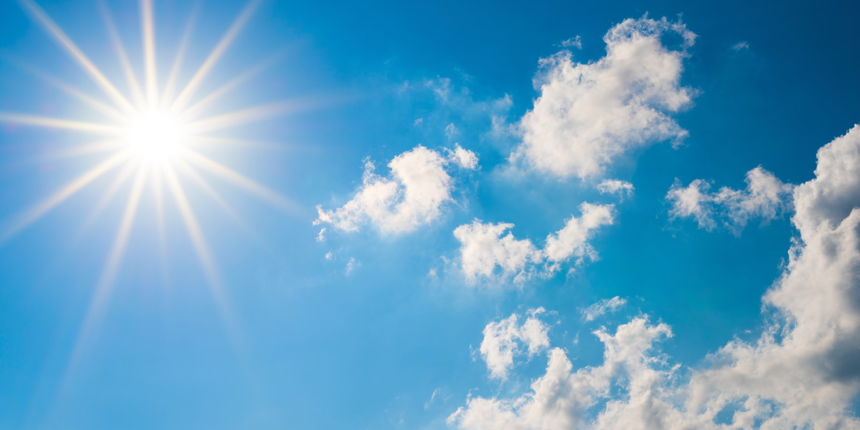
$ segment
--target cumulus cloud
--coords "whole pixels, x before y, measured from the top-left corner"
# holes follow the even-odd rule
[[[602,329],[593,332],[605,346],[604,363],[596,367],[585,367],[574,372],[572,363],[561,348],[550,349],[546,373],[532,383],[530,392],[513,400],[476,397],[468,399],[466,407],[462,407],[447,418],[448,424],[471,430],[524,430],[528,429],[563,430],[591,427],[613,429],[661,428],[657,412],[667,408],[660,398],[660,381],[673,371],[659,369],[662,361],[651,353],[653,342],[673,336],[670,329],[666,324],[651,325],[645,318],[636,318],[629,323],[619,326],[614,336]],[[612,400],[606,403],[605,411],[594,423],[589,420],[588,410],[612,395],[612,382],[627,383],[628,400]]]
[[[474,152],[464,149],[458,144],[456,144],[454,151],[448,150],[449,154],[448,159],[462,168],[470,170],[476,169],[478,165],[478,158]]]
[[[606,55],[596,62],[578,63],[573,61],[571,52],[566,50],[540,61],[541,71],[536,79],[536,85],[540,85],[540,96],[534,103],[533,109],[525,114],[520,125],[523,142],[513,155],[513,159],[524,157],[533,168],[558,176],[586,178],[600,176],[611,163],[629,151],[667,140],[680,144],[689,134],[667,115],[691,106],[695,91],[679,85],[687,48],[693,45],[696,36],[681,23],[644,18],[628,19],[612,28],[604,37]],[[668,49],[660,40],[669,33],[684,39],[679,50]]]
[[[474,397],[448,418],[448,423],[463,429],[523,430],[528,429],[555,430],[575,428],[614,429],[782,429],[799,428],[822,429],[860,429],[860,421],[848,411],[860,387],[860,249],[860,125],[845,134],[819,149],[815,178],[793,189],[796,212],[792,220],[800,235],[789,250],[789,262],[778,279],[762,298],[766,308],[773,311],[761,336],[750,342],[735,339],[707,358],[705,367],[690,371],[690,377],[682,379],[678,370],[655,347],[654,342],[672,335],[666,324],[652,325],[642,316],[618,327],[614,336],[602,328],[595,333],[605,346],[603,365],[575,370],[565,352],[558,348],[550,349],[546,373],[532,383],[531,389],[520,397],[509,399]]]
[[[722,224],[729,228],[736,234],[740,234],[750,219],[759,217],[764,224],[781,215],[791,208],[791,196],[794,186],[782,182],[771,173],[759,166],[747,172],[745,181],[747,185],[745,190],[735,190],[725,186],[715,193],[710,192],[710,183],[700,179],[694,180],[685,188],[678,180],[668,191],[666,199],[672,206],[669,211],[670,218],[695,218],[700,228],[711,230],[717,225],[715,218],[722,218]]]
[[[627,300],[617,296],[610,299],[604,299],[582,310],[583,318],[586,321],[592,321],[601,316],[607,313],[612,313],[618,308],[626,304]]]
[[[508,223],[486,224],[476,219],[471,224],[461,225],[454,232],[454,236],[461,244],[460,248],[462,271],[467,278],[474,278],[479,275],[490,277],[497,265],[506,273],[522,273],[527,263],[536,261],[539,255],[537,250],[530,240],[516,240],[509,231],[505,236],[504,233],[515,225]]]
[[[597,190],[602,194],[617,194],[629,196],[632,196],[635,187],[629,182],[613,179],[606,179],[596,186]]]
[[[325,211],[321,206],[317,206],[318,218],[314,221],[314,225],[325,223],[343,231],[358,231],[361,225],[371,223],[386,233],[400,233],[412,231],[421,225],[430,223],[441,215],[441,205],[452,200],[453,181],[446,169],[451,163],[467,168],[477,167],[477,158],[474,153],[457,146],[451,157],[444,157],[439,153],[419,145],[413,149],[397,156],[388,165],[391,172],[390,178],[375,174],[375,166],[370,160],[366,161],[362,185],[351,200],[341,207],[334,210]]]
[[[503,276],[514,275],[516,281],[522,281],[528,278],[535,269],[534,265],[543,265],[543,274],[551,274],[558,270],[561,263],[574,259],[577,265],[586,260],[595,260],[598,256],[588,241],[599,227],[612,224],[614,216],[614,205],[594,205],[586,202],[580,205],[581,217],[571,216],[562,229],[547,236],[544,249],[538,250],[529,239],[517,240],[509,230],[515,225],[508,223],[485,223],[476,219],[471,224],[461,225],[454,231],[454,235],[461,244],[460,248],[462,271],[467,279],[474,279],[478,276],[491,277],[499,266]]]
[[[796,213],[792,219],[801,236],[790,248],[789,262],[781,277],[763,298],[765,304],[777,310],[784,317],[755,343],[732,341],[712,357],[719,364],[695,376],[691,384],[694,403],[705,402],[711,409],[745,398],[753,400],[745,420],[763,419],[770,428],[810,427],[815,428],[860,428],[860,420],[846,415],[845,410],[860,387],[860,281],[857,275],[860,271],[860,126],[855,126],[847,133],[819,149],[815,178],[794,189]],[[770,412],[764,408],[773,401],[778,406]]]
[[[740,51],[745,49],[749,49],[749,43],[745,41],[741,41],[734,45],[733,45],[731,49],[735,51]]]
[[[545,311],[542,307],[532,311],[524,323],[518,326],[518,315],[514,314],[508,318],[497,322],[490,322],[483,331],[484,338],[480,347],[480,353],[488,368],[492,378],[501,379],[507,379],[509,369],[513,366],[515,356],[525,353],[530,358],[539,352],[549,347],[548,326],[535,317]]]

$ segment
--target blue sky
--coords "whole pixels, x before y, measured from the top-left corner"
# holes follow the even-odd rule
[[[0,4],[0,429],[275,428],[326,429],[859,428],[860,354],[860,238],[860,104],[857,7],[846,3],[694,4],[686,2],[380,3],[127,1],[87,2],[22,0]],[[131,83],[105,17],[107,11],[136,83]],[[150,5],[154,24],[144,25]]]

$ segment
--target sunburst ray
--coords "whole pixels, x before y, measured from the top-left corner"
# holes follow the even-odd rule
[[[144,61],[146,85],[146,91],[148,106],[151,108],[158,106],[158,91],[155,46],[155,37],[153,7],[152,0],[140,0],[142,30],[143,34],[144,50]]]
[[[240,187],[262,199],[290,213],[302,213],[301,208],[293,202],[285,198],[279,194],[256,182],[194,151],[186,149],[183,153],[189,161],[202,168]]]
[[[196,2],[193,8],[187,23],[169,75],[161,98],[162,108],[168,109],[174,94],[175,88],[189,42],[192,31],[195,26],[200,2]]]
[[[101,323],[105,309],[111,294],[127,244],[129,235],[135,218],[143,187],[146,173],[144,169],[140,168],[137,173],[133,188],[129,196],[119,229],[97,285],[75,342],[64,380],[68,383],[83,355],[91,343],[93,338]]]
[[[111,157],[97,165],[62,188],[43,201],[26,211],[8,226],[0,235],[0,244],[22,229],[26,227],[43,216],[57,205],[61,203],[91,182],[112,169],[128,158],[128,153],[122,152]]]
[[[190,102],[192,97],[217,62],[231,44],[250,18],[260,3],[260,0],[251,0],[246,6],[195,74],[171,106],[170,113],[176,113],[181,112],[186,105]]]
[[[202,189],[222,210],[248,234],[258,242],[262,242],[262,238],[245,221],[235,210],[231,205],[227,202],[190,166],[185,162],[181,160],[177,160],[176,165],[184,175],[188,177]]]
[[[124,131],[120,127],[96,123],[52,118],[28,115],[24,115],[7,113],[0,113],[0,122],[4,122],[17,124],[51,128],[66,129],[104,135],[121,135]]]
[[[103,0],[99,0],[99,10],[109,34],[113,46],[122,68],[130,91],[138,109],[142,108],[144,104],[144,99],[143,92],[126,53],[109,10]]]
[[[173,196],[190,237],[196,253],[208,282],[209,287],[220,313],[231,340],[235,344],[242,344],[241,333],[229,302],[225,289],[224,289],[213,258],[198,222],[173,169],[170,165],[166,165],[163,171],[168,188]]]
[[[41,7],[32,0],[19,0],[42,25],[53,38],[58,43],[67,51],[90,76],[109,98],[115,102],[119,108],[129,113],[136,111],[131,104],[87,57],[83,53]]]

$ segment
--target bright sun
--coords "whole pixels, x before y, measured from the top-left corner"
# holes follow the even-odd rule
[[[174,159],[186,143],[188,132],[182,121],[175,115],[156,110],[133,116],[123,128],[123,142],[136,159],[143,163],[164,163]]]

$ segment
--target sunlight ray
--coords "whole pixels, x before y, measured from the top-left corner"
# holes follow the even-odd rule
[[[163,199],[163,174],[160,169],[152,171],[153,189],[153,196],[155,203],[156,219],[159,243],[159,249],[162,280],[163,280],[165,287],[168,283],[167,246],[166,239]]]
[[[162,108],[168,108],[173,98],[176,84],[184,59],[189,42],[191,34],[195,25],[199,8],[199,2],[195,2],[178,49],[175,59],[161,98]]]
[[[284,210],[294,214],[299,214],[303,212],[299,206],[277,193],[230,169],[192,150],[186,149],[182,152],[186,155],[186,159],[202,168],[223,178],[241,187],[262,199]]]
[[[109,187],[96,203],[93,208],[89,216],[80,229],[81,232],[87,231],[92,225],[107,205],[135,171],[135,169],[140,169],[140,167],[134,163],[126,163],[114,179]]]
[[[99,9],[112,42],[115,51],[117,55],[126,78],[127,83],[134,99],[138,109],[144,108],[144,99],[142,90],[121,41],[114,22],[106,5],[103,0],[99,2]]]
[[[187,105],[198,88],[214,66],[247,22],[259,4],[261,0],[251,0],[233,23],[226,33],[213,50],[171,106],[170,112],[175,113],[179,112]]]
[[[174,171],[170,165],[165,165],[164,174],[167,185],[170,190],[179,209],[181,217],[191,237],[194,248],[202,267],[215,301],[231,340],[235,344],[241,344],[241,338],[237,323],[234,317],[228,298],[220,280],[214,261],[209,250],[208,246],[191,207],[179,182]]]
[[[286,143],[273,143],[240,139],[209,136],[188,136],[188,145],[194,146],[196,142],[201,146],[212,147],[213,145],[230,146],[235,146],[259,149],[275,151],[280,151],[299,148],[299,145]]]
[[[141,15],[143,34],[145,65],[146,90],[148,105],[151,108],[158,106],[158,91],[156,65],[154,21],[152,0],[140,0]]]
[[[182,117],[186,120],[191,120],[203,109],[210,105],[219,98],[256,75],[266,68],[270,66],[282,57],[283,52],[264,61],[217,89],[195,104],[181,112]]]
[[[83,354],[91,342],[100,324],[125,252],[129,234],[134,221],[143,187],[146,173],[144,169],[140,168],[135,179],[134,185],[126,205],[121,223],[101,276],[92,297],[76,340],[69,363],[64,380],[68,383]]]
[[[134,112],[134,108],[128,101],[87,57],[83,53],[47,14],[41,7],[32,0],[19,0],[38,20],[54,39],[67,50],[102,89],[117,105],[121,109],[129,113]]]
[[[75,145],[74,147],[61,150],[52,151],[38,158],[41,160],[46,160],[70,158],[74,157],[105,152],[121,148],[120,143],[114,140],[105,140],[101,141],[95,142],[89,144],[79,145]]]
[[[80,90],[40,70],[36,67],[19,59],[6,58],[16,66],[55,87],[90,106],[100,113],[116,121],[123,121],[126,117],[114,108],[114,107],[99,101]]]
[[[0,243],[2,243],[20,230],[37,220],[49,211],[88,184],[113,168],[130,156],[127,152],[122,152],[107,159],[71,182],[61,189],[40,203],[25,212],[7,227],[0,236]]]
[[[262,241],[262,239],[221,196],[190,166],[182,160],[178,160],[177,165],[182,172],[184,174],[190,178],[214,200],[228,215],[232,219],[244,230],[257,241]]]
[[[297,111],[300,109],[309,108],[322,102],[317,99],[296,99],[294,100],[273,103],[224,114],[189,123],[185,128],[194,133],[203,133],[222,129],[253,122],[259,121]]]
[[[119,127],[101,124],[51,118],[27,115],[0,113],[0,122],[4,122],[43,127],[65,129],[89,132],[98,134],[117,135],[122,133],[123,129]]]

